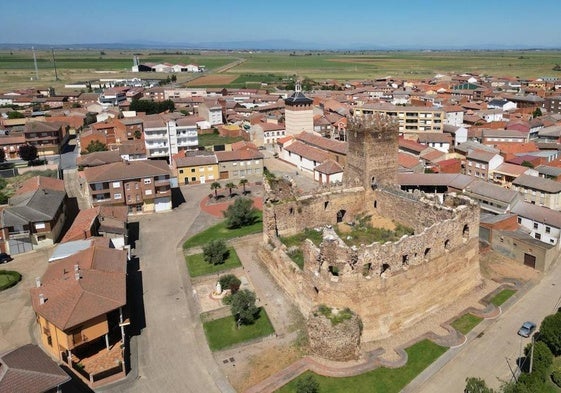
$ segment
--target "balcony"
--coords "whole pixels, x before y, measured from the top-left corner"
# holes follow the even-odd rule
[[[90,187],[90,191],[91,195],[96,195],[109,193],[109,188],[105,189],[91,189]]]
[[[154,184],[156,187],[165,186],[169,186],[170,184],[170,180],[169,178],[167,179],[156,179],[154,183]]]
[[[166,133],[151,133],[145,132],[145,140],[162,139],[168,140],[168,137]]]
[[[63,351],[63,361],[71,367],[73,372],[89,386],[93,388],[105,385],[105,384],[119,380],[126,376],[123,352],[123,348],[120,340],[114,339],[110,339],[110,346],[107,348],[103,339],[87,344],[86,347],[72,352],[72,356],[70,360],[67,354]]]
[[[9,234],[9,238],[12,239],[25,238],[29,238],[30,234],[30,231],[28,230],[19,230],[15,231],[10,231]]]

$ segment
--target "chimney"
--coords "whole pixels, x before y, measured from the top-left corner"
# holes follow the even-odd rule
[[[74,272],[79,272],[80,269],[78,264],[74,264]]]
[[[74,275],[75,279],[76,280],[80,280],[81,276],[80,278],[80,273],[79,271],[75,271]]]
[[[41,286],[41,281],[40,277],[36,277],[35,280],[35,284],[37,288]]]
[[[46,302],[46,298],[45,298],[44,294],[40,293],[42,294],[39,294],[39,304],[41,305],[45,303]]]

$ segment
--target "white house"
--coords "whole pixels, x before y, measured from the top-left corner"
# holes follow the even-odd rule
[[[525,202],[517,202],[512,209],[512,212],[518,215],[518,224],[520,225],[530,232],[530,236],[545,243],[555,245],[559,248],[561,245],[559,241],[561,234],[561,212],[544,207]]]
[[[326,184],[341,183],[343,178],[343,169],[341,165],[333,160],[329,159],[314,168],[314,180],[322,184]]]
[[[466,127],[453,125],[449,124],[445,124],[443,127],[443,132],[451,135],[453,139],[453,145],[456,146],[462,143],[467,142],[468,138],[468,130]]]

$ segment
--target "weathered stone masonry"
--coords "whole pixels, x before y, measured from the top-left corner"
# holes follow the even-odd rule
[[[406,193],[391,185],[395,177],[392,172],[397,160],[397,133],[391,125],[378,118],[369,123],[353,124],[349,132],[349,157],[353,157],[354,164],[345,168],[347,188],[336,189],[305,196],[292,195],[290,184],[280,179],[271,182],[263,212],[264,244],[260,252],[262,259],[274,277],[293,299],[303,314],[308,315],[314,306],[321,304],[339,308],[349,307],[360,316],[364,327],[362,340],[367,341],[382,338],[413,324],[430,313],[455,302],[481,283],[478,248],[479,207],[468,198],[447,195],[443,203],[426,195]],[[339,222],[349,222],[366,215],[381,216],[413,228],[415,233],[394,242],[366,244],[349,248],[331,228]],[[278,236],[289,236],[300,232],[306,228],[316,228],[323,231],[323,240],[318,248],[308,239],[304,247],[304,266],[302,270],[286,255],[286,248],[279,240]]]

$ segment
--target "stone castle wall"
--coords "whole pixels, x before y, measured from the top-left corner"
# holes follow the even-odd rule
[[[349,307],[359,315],[364,324],[363,339],[368,340],[380,338],[413,324],[429,311],[439,309],[451,303],[481,283],[478,253],[479,208],[467,199],[448,197],[443,205],[395,190],[363,191],[361,198],[354,193],[337,193],[321,195],[305,204],[295,205],[301,208],[288,214],[288,223],[281,222],[286,218],[285,203],[265,206],[264,218],[275,212],[279,233],[296,233],[307,227],[324,226],[324,240],[318,248],[309,240],[304,247],[304,269],[300,270],[284,252],[284,247],[276,237],[274,231],[264,232],[269,247],[262,249],[262,257],[274,277],[295,301],[303,314],[307,315],[315,305],[324,304],[333,307]],[[353,220],[353,214],[372,213],[391,218],[415,229],[415,235],[402,237],[398,242],[378,243],[349,248],[325,222],[333,224],[333,212],[357,199],[348,212],[348,220]],[[286,206],[292,206],[297,201],[287,201]],[[335,209],[328,214],[330,204]],[[320,218],[313,218],[317,210]],[[330,201],[325,210],[325,201]]]

